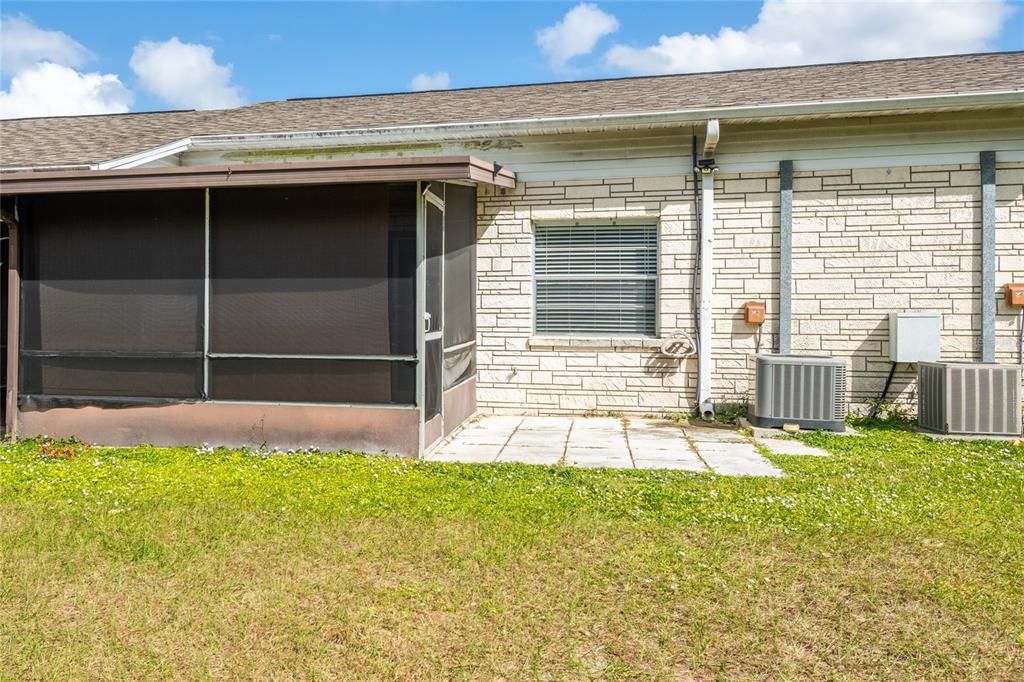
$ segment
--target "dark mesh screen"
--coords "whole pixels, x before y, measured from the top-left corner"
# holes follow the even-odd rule
[[[416,375],[414,362],[251,358],[218,358],[210,360],[210,384],[211,398],[223,400],[342,403],[376,403],[415,404]]]
[[[48,357],[23,354],[20,365],[22,393],[35,396],[199,399],[201,394],[202,360],[197,358],[81,357]]]
[[[444,303],[445,319],[444,339],[446,348],[475,340],[475,287],[476,199],[475,188],[457,185],[448,185],[446,190],[445,213],[445,299]]]
[[[23,197],[22,324],[22,348],[28,350],[197,351],[202,349],[202,323],[204,202],[203,191],[169,191],[161,192],[86,193]]]
[[[438,207],[431,203],[425,201],[426,221],[426,254],[425,270],[426,290],[426,311],[430,316],[429,331],[439,331],[442,327],[442,281],[444,246],[444,214]],[[435,185],[431,188],[436,192],[442,192],[442,186]]]
[[[22,260],[21,369],[22,393],[32,395],[188,399],[200,398],[202,334],[204,199],[202,190],[174,191],[85,193],[24,197],[20,200]]]
[[[476,191],[474,187],[448,184],[446,188],[445,212],[444,297],[444,344],[446,349],[476,341],[475,316],[476,272],[475,264],[476,252]],[[444,365],[444,384],[447,389],[475,375],[475,345],[453,351],[445,350]]]
[[[475,345],[469,345],[452,350],[445,350],[444,355],[444,384],[446,389],[450,388],[475,375],[475,359],[476,349]]]
[[[215,190],[211,191],[211,351],[217,353],[317,354],[415,354],[415,186],[376,184]]]
[[[428,420],[440,412],[442,400],[442,339],[426,340],[424,361],[425,402],[424,401],[425,417]]]

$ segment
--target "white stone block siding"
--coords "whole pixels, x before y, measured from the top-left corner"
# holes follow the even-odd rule
[[[904,310],[937,310],[943,313],[943,356],[976,360],[980,342],[980,176],[977,164],[799,172],[794,177],[793,350],[826,353],[850,360],[852,402],[858,404],[879,394],[888,369],[888,312]],[[694,334],[691,301],[695,224],[692,185],[689,176],[525,183],[513,190],[479,189],[478,301],[478,403],[484,411],[528,413],[611,412],[657,414],[691,410],[695,395],[696,361],[661,358],[655,341],[607,338],[544,339],[533,335],[533,226],[548,221],[646,219],[659,226],[659,335],[681,330]],[[717,174],[716,209],[713,394],[717,401],[739,401],[752,396],[754,350],[773,351],[778,333],[779,181],[777,173]],[[997,250],[997,355],[1000,362],[1016,362],[1016,317],[1002,302],[1004,283],[1024,280],[1024,163],[998,163]],[[767,321],[760,332],[743,322],[743,304],[750,299],[767,302]],[[898,372],[892,396],[913,401],[913,373]]]
[[[656,414],[688,410],[695,388],[695,360],[669,360],[660,356],[657,342],[632,339],[546,339],[533,337],[533,224],[578,219],[645,219],[659,226],[659,329],[669,332],[680,328],[692,330],[690,296],[694,257],[693,194],[689,177],[660,177],[596,181],[543,182],[525,183],[510,191],[481,186],[479,190],[478,275],[478,405],[486,410],[528,413],[581,413],[590,411]]]

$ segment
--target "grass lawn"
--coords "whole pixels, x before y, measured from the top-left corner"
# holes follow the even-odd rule
[[[935,442],[899,429],[877,428],[856,439],[813,433],[806,440],[835,454],[828,458],[771,456],[788,475],[783,479],[731,478],[675,472],[578,470],[517,465],[451,465],[344,454],[263,454],[189,449],[91,449],[82,445],[24,441],[0,447],[0,679],[134,678],[656,678],[672,680],[733,679],[1024,679],[1024,448],[1001,443]]]

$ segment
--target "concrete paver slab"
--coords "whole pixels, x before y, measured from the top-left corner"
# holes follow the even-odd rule
[[[511,436],[508,440],[506,445],[516,447],[538,447],[548,449],[563,449],[566,442],[567,433],[553,432],[555,433],[526,431],[520,430]]]
[[[696,442],[696,448],[701,457],[711,468],[716,473],[734,475],[781,476],[784,473],[759,454],[750,442]]]
[[[562,464],[587,468],[603,467],[617,468],[666,469],[698,472],[710,470],[723,475],[748,475],[781,476],[782,472],[761,455],[750,441],[734,431],[701,426],[681,428],[670,420],[552,417],[515,417],[495,416],[483,418],[471,424],[426,458],[432,461],[486,462],[515,462],[544,465]]]
[[[568,457],[566,460],[566,465],[575,467],[586,468],[613,468],[620,469],[633,468],[632,460],[628,458],[612,457],[608,457],[592,455]]]
[[[746,438],[734,430],[704,426],[686,426],[683,429],[687,437],[694,441],[715,442],[747,442]]]

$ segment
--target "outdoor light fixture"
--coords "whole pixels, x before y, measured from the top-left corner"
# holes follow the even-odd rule
[[[709,158],[705,159],[697,159],[695,171],[703,175],[710,175],[719,169],[713,158]]]

